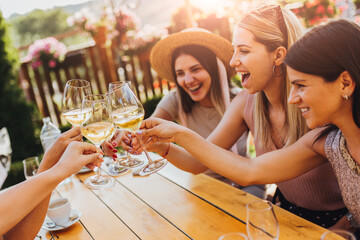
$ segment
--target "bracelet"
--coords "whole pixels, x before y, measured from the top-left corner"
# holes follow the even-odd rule
[[[164,153],[160,155],[164,158],[168,155],[170,148],[171,144],[169,143],[168,142],[168,146],[167,148],[164,152]]]

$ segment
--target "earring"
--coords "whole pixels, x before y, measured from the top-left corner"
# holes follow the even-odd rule
[[[349,100],[349,99],[348,95],[345,95],[344,98],[345,100]]]
[[[276,75],[275,70],[276,66],[274,63],[272,70],[273,76],[276,77],[281,77],[282,75],[282,70],[283,72],[281,65],[280,68],[280,74],[278,75]]]

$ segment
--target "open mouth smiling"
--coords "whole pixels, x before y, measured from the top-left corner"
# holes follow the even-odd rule
[[[203,84],[200,84],[192,87],[188,87],[188,90],[191,92],[195,92],[201,88]]]

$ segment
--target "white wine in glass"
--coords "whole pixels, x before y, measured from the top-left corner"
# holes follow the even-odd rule
[[[112,105],[112,114],[113,120],[116,126],[121,129],[133,132],[137,131],[139,129],[144,118],[144,109],[141,103],[137,98],[128,84],[123,84],[115,89],[115,90],[109,93],[111,105]],[[162,159],[154,161],[151,159],[143,143],[141,138],[138,139],[140,143],[148,160],[148,164],[142,168],[138,175],[143,176],[151,174],[161,169],[166,165],[167,161],[166,159]]]
[[[127,154],[126,158],[118,159],[116,162],[109,165],[109,170],[112,175],[122,175],[124,171],[123,167],[131,168],[135,168],[142,165],[145,162],[137,158],[131,157],[131,155],[127,152],[125,153]],[[131,81],[121,82],[117,81],[119,82],[111,82],[109,85],[109,89],[108,96],[109,96],[113,111],[113,116],[119,115],[118,114],[114,112],[118,111],[119,106],[116,102],[116,95],[111,95],[110,93],[116,89],[124,84],[128,84],[132,91],[134,92],[132,88]],[[142,119],[140,120],[138,128],[133,131],[135,131],[139,128],[141,123]],[[120,129],[127,129],[120,126],[116,124],[119,128]],[[114,120],[115,122],[115,117]]]
[[[97,147],[100,148],[100,145],[106,140],[110,139],[113,135],[116,129],[113,123],[111,115],[111,111],[108,99],[105,95],[87,95],[83,100],[83,108],[86,109],[90,108],[92,111],[92,113],[87,121],[83,123],[83,126],[81,130],[83,135],[91,142]],[[90,188],[95,189],[105,189],[109,188],[113,186],[115,182],[114,178],[107,175],[101,175],[101,166],[97,170],[97,175],[91,176],[85,180],[85,185]]]
[[[76,126],[80,126],[89,119],[92,112],[92,108],[82,108],[82,101],[86,95],[91,95],[91,89],[90,84],[88,81],[80,79],[73,79],[66,82],[62,100],[62,115],[71,125]]]

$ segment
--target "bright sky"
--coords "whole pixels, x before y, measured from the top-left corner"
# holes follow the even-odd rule
[[[81,3],[92,0],[0,0],[0,9],[2,12],[4,17],[7,18],[14,13],[22,14],[27,13],[35,9],[50,9],[56,6],[63,6],[73,4],[77,4]],[[228,0],[188,0],[191,4],[204,10],[205,11],[209,11],[219,9],[219,7],[224,6]],[[143,0],[146,1],[152,1],[150,0]],[[179,1],[181,0],[174,0]],[[168,0],[163,0],[166,1]]]
[[[2,12],[4,17],[7,18],[12,14],[14,13],[23,14],[31,11],[34,9],[48,9],[52,8],[56,6],[63,6],[73,4],[77,4],[85,2],[90,0],[1,0],[0,3],[0,8]]]

